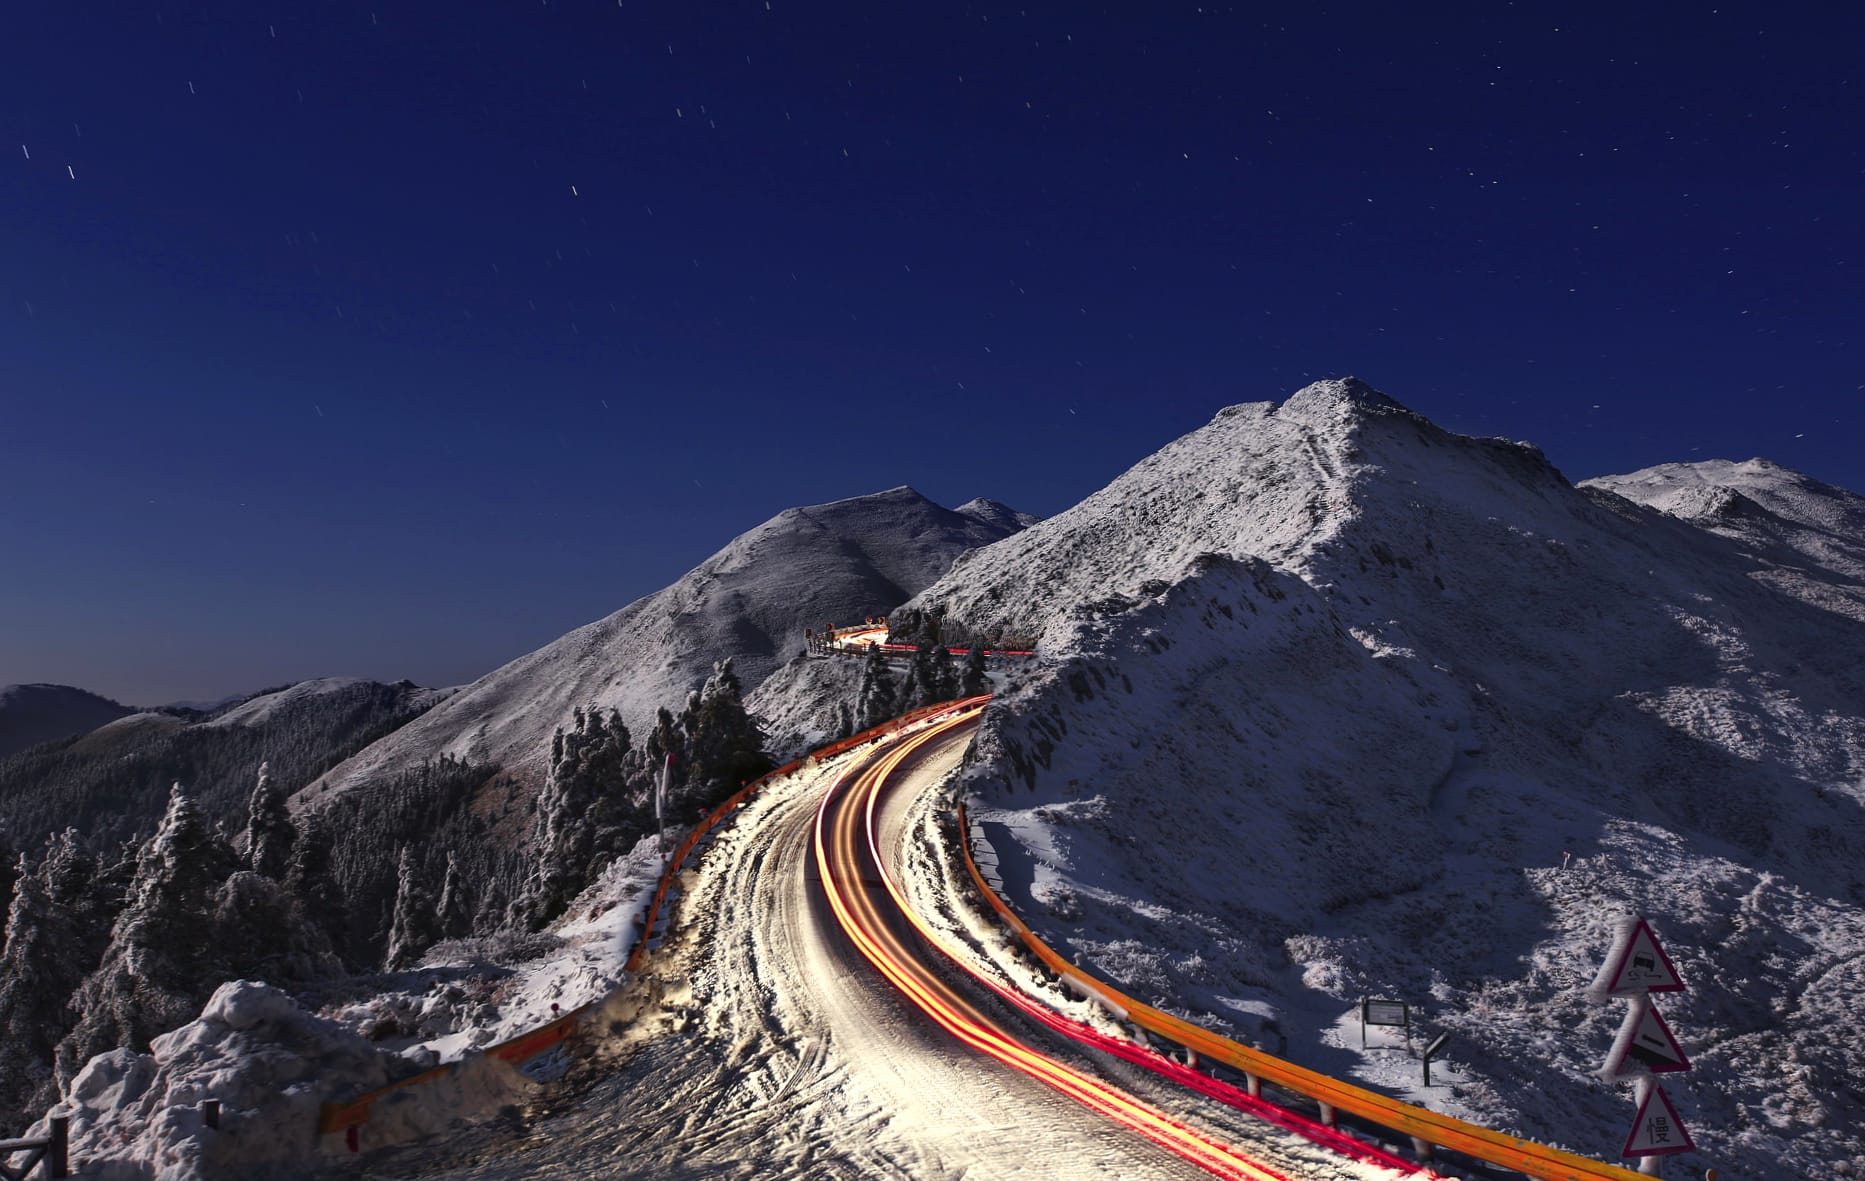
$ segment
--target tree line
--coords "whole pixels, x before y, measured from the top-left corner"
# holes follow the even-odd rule
[[[291,812],[284,781],[263,761],[244,799],[212,810],[240,821],[209,823],[199,795],[174,782],[152,835],[117,840],[115,825],[99,825],[104,838],[69,826],[51,834],[36,853],[19,853],[0,868],[0,896],[11,895],[0,959],[0,1120],[23,1125],[50,1104],[93,1055],[120,1047],[146,1051],[151,1039],[192,1019],[220,982],[247,977],[301,988],[348,974],[404,970],[445,939],[522,939],[561,918],[579,897],[663,819],[670,828],[684,827],[773,766],[761,722],[746,710],[738,677],[727,659],[675,710],[660,708],[639,745],[615,710],[579,706],[552,737],[546,782],[534,798],[497,766],[445,756],[360,786],[315,811]],[[841,709],[847,733],[879,724],[922,705],[989,691],[981,647],[960,663],[943,646],[923,645],[899,677],[877,647],[868,652],[854,706]],[[307,749],[297,774],[328,755]]]

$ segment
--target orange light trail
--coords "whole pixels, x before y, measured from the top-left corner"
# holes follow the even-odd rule
[[[1427,1181],[1440,1178],[1436,1173],[1322,1123],[1256,1097],[1163,1056],[1147,1046],[1109,1036],[1084,1023],[1062,1016],[983,973],[915,911],[881,855],[877,821],[881,785],[919,745],[975,718],[979,707],[967,708],[877,767],[872,788],[866,794],[865,814],[869,854],[897,908],[928,943],[943,954],[946,959],[1027,1016],[1072,1039],[1142,1067],[1348,1157]]]
[[[819,806],[814,833],[815,852],[827,899],[841,926],[869,962],[936,1023],[969,1046],[1052,1087],[1217,1176],[1244,1181],[1289,1181],[1285,1176],[1188,1127],[1155,1108],[1017,1042],[920,963],[898,937],[877,906],[863,877],[872,798],[889,774],[920,747],[972,717],[977,705],[937,722],[869,766],[831,786]],[[890,891],[894,888],[877,858],[873,865]],[[842,807],[832,807],[845,787],[852,798]]]

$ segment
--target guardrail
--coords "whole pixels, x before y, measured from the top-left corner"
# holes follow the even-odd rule
[[[754,780],[703,817],[677,847],[664,866],[653,898],[643,918],[641,932],[623,967],[630,973],[640,970],[664,905],[686,860],[701,841],[767,785],[804,767],[813,760],[819,762],[891,735],[926,718],[974,702],[989,700],[988,696],[924,707],[813,751]],[[360,1151],[359,1129],[369,1122],[373,1105],[390,1094],[443,1079],[457,1068],[458,1063],[448,1063],[371,1090],[345,1103],[325,1103],[319,1108],[318,1133],[347,1132],[350,1151]],[[557,1046],[572,1033],[583,1017],[607,1001],[606,995],[583,1005],[550,1022],[487,1048],[485,1055],[518,1064]]]
[[[968,816],[961,801],[957,810],[961,848],[968,873],[981,896],[1047,968],[1084,991],[1124,1011],[1124,1018],[1142,1029],[1243,1074],[1252,1095],[1259,1094],[1263,1080],[1318,1103],[1325,1123],[1331,1123],[1334,1112],[1345,1112],[1407,1136],[1425,1153],[1434,1145],[1544,1181],[1644,1181],[1645,1174],[1510,1136],[1360,1088],[1238,1043],[1131,998],[1074,965],[1043,942],[986,881],[973,856]]]
[[[70,1176],[68,1157],[68,1116],[51,1116],[48,1122],[48,1131],[45,1138],[0,1140],[0,1176],[10,1181],[23,1181],[36,1165],[44,1165],[44,1175],[49,1178],[65,1178]],[[22,1165],[7,1164],[4,1160],[22,1151],[31,1154]]]

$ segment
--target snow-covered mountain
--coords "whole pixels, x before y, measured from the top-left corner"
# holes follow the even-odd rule
[[[411,711],[425,710],[456,692],[458,688],[425,688],[404,680],[388,686],[359,678],[328,677],[311,679],[249,698],[200,724],[208,728],[261,728],[289,719],[296,714],[327,709],[331,703],[388,690],[399,696],[398,708]]]
[[[429,707],[450,691],[421,688],[405,681],[391,685],[349,678],[324,678],[258,695],[209,720],[163,711],[134,712],[114,704],[102,724],[86,727],[79,738],[56,749],[27,750],[0,762],[0,818],[15,840],[33,846],[47,834],[75,825],[91,840],[102,842],[148,834],[163,813],[171,785],[179,781],[216,815],[235,815],[250,794],[260,763],[270,761],[271,773],[280,784],[301,784]]]
[[[310,793],[313,797],[401,771],[444,753],[499,765],[522,780],[537,780],[545,769],[550,735],[582,704],[615,709],[640,737],[660,705],[677,710],[720,658],[730,655],[747,692],[805,649],[805,628],[845,623],[892,609],[945,572],[959,554],[1011,534],[1028,518],[991,501],[974,500],[959,511],[945,509],[905,486],[874,494],[785,511],[738,537],[672,585],[490,673],[405,727],[331,770]]]
[[[0,686],[0,759],[37,744],[86,733],[108,722],[135,712],[132,708],[90,692],[69,686],[36,683]]]
[[[1865,637],[1858,612],[1859,499],[1766,464],[1694,465],[1571,485],[1533,446],[1450,434],[1355,379],[1315,383],[1280,402],[1233,406],[1068,511],[967,557],[913,601],[972,627],[1039,636],[1039,655],[994,702],[966,774],[1011,893],[1050,940],[1138,994],[1216,1019],[1295,1060],[1594,1155],[1616,1155],[1631,1117],[1630,1091],[1594,1079],[1625,1007],[1584,997],[1620,914],[1651,918],[1690,987],[1660,1004],[1698,1068],[1666,1083],[1708,1159],[1744,1176],[1825,1175],[1836,1162],[1865,1159],[1865,1106],[1856,1084],[1865,1038],[1847,1015],[1865,1002]],[[1366,994],[1410,999],[1432,1029],[1454,1032],[1449,1088],[1419,1089],[1415,1058],[1360,1046],[1353,1005]]]
[[[1754,577],[1812,605],[1865,621],[1865,497],[1820,482],[1759,457],[1739,463],[1721,460],[1661,465],[1628,474],[1582,481],[1580,487],[1606,489],[1741,544]]]

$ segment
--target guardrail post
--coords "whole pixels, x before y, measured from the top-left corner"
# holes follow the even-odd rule
[[[68,1116],[56,1115],[49,1118],[49,1132],[45,1158],[46,1172],[50,1178],[60,1179],[69,1177],[69,1143]]]
[[[1253,1098],[1261,1099],[1261,1079],[1258,1075],[1245,1073],[1247,1093]]]
[[[1434,1145],[1428,1141],[1415,1136],[1411,1138],[1415,1155],[1420,1162],[1428,1162],[1434,1158]]]
[[[1337,1126],[1337,1111],[1332,1105],[1325,1103],[1318,1103],[1320,1123],[1327,1127],[1332,1128]]]

